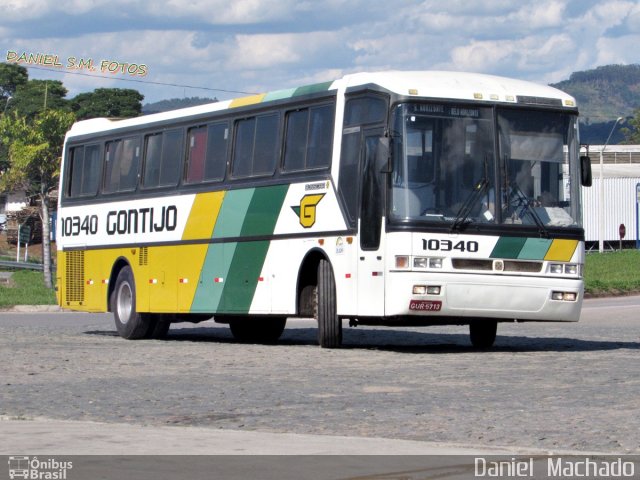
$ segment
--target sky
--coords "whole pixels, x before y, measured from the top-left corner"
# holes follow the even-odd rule
[[[640,0],[311,0],[3,0],[0,9],[0,61],[17,60],[29,68],[30,79],[60,79],[69,90],[68,98],[98,88],[133,88],[145,95],[144,103],[165,99],[197,96],[224,99],[332,80],[353,72],[391,70],[446,70],[479,72],[518,78],[547,84],[567,79],[571,73],[603,65],[640,63]]]

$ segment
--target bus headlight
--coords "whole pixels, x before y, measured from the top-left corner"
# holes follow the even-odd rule
[[[440,258],[430,258],[429,261],[429,267],[432,268],[438,269],[442,269],[443,264],[442,260],[444,259]]]
[[[424,257],[414,257],[413,264],[414,268],[427,268],[428,264],[428,258]]]
[[[562,274],[563,272],[563,265],[561,264],[550,264],[549,269],[550,273],[553,274]]]
[[[567,264],[564,266],[564,270],[565,274],[572,275],[577,275],[578,273],[578,265],[574,264]]]

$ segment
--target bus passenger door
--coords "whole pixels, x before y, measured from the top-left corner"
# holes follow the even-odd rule
[[[384,272],[384,238],[382,234],[385,199],[385,187],[386,181],[385,174],[381,171],[386,167],[388,160],[388,141],[382,128],[364,130],[361,164],[361,175],[362,182],[360,203],[359,226],[358,265],[358,316],[384,316],[385,285]]]

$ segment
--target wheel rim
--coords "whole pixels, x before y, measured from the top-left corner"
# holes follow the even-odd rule
[[[121,323],[125,324],[129,321],[133,307],[132,304],[133,298],[132,291],[130,286],[127,282],[123,282],[120,286],[118,290],[117,299],[117,303],[116,307],[117,309],[118,317]]]

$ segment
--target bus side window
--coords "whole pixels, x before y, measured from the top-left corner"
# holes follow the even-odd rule
[[[97,194],[101,170],[100,155],[100,145],[90,145],[86,146],[75,147],[70,150],[70,164],[66,196],[72,198],[84,196],[93,196]]]
[[[206,158],[204,172],[204,177],[206,181],[223,180],[226,167],[227,149],[229,128],[226,122],[209,125],[207,135],[207,145]]]
[[[207,139],[207,128],[203,126],[189,129],[188,134],[188,147],[186,183],[200,183],[204,178],[204,165],[206,153]]]
[[[275,168],[278,142],[279,114],[268,114],[241,120],[236,123],[236,132],[232,165],[232,175],[237,178],[273,174]]]
[[[182,142],[183,134],[181,129],[176,129],[157,134],[146,136],[145,160],[144,165],[143,184],[145,188],[150,188],[166,186],[174,186],[178,183],[179,169],[182,159]]]
[[[284,164],[284,171],[295,171],[324,168],[330,166],[331,162],[333,130],[334,124],[334,105],[323,105],[316,107],[306,108],[294,111],[288,112],[287,116]]]
[[[140,141],[138,137],[132,137],[123,140],[119,140],[108,142],[106,146],[106,172],[104,186],[104,192],[109,193],[131,191],[135,190],[137,182],[139,160],[140,156]]]

